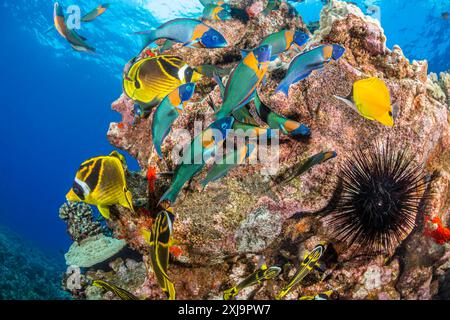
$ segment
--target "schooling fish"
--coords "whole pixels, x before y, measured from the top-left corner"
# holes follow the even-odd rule
[[[261,268],[249,276],[236,286],[224,291],[223,300],[230,300],[236,297],[240,291],[246,288],[254,285],[263,283],[265,281],[269,280],[274,279],[279,276],[282,270],[279,266],[272,266],[268,268],[267,265],[264,264]]]
[[[151,232],[146,231],[142,231],[143,235],[150,247],[150,261],[157,280],[163,291],[167,296],[169,300],[175,300],[176,294],[174,286],[169,277],[167,271],[168,271],[170,251],[172,232],[173,234],[173,223],[174,217],[172,209],[168,208],[158,214],[152,226]]]
[[[228,11],[223,7],[219,5],[212,4],[207,6],[206,6],[203,11],[203,16],[202,14],[203,19],[208,20],[219,21],[223,21],[230,20],[232,17],[230,12]]]
[[[204,189],[210,182],[216,181],[227,175],[231,170],[240,165],[244,164],[246,159],[250,157],[251,153],[255,150],[255,145],[252,143],[243,143],[242,145],[237,147],[225,155],[220,161],[216,161],[208,173],[205,179],[200,182]]]
[[[94,280],[92,284],[92,285],[100,288],[106,291],[112,292],[113,293],[122,300],[139,300],[139,298],[134,295],[126,290],[123,289],[118,287],[117,286],[102,280]]]
[[[193,68],[195,71],[209,78],[214,78],[214,74],[215,75],[222,77],[229,75],[232,69],[233,68],[222,68],[214,65],[206,64],[205,65],[201,65]]]
[[[292,289],[294,287],[302,281],[305,277],[307,275],[314,269],[316,264],[319,260],[325,251],[325,247],[322,245],[318,245],[307,255],[302,263],[296,273],[290,281],[277,296],[276,299],[279,300],[288,294]]]
[[[299,135],[302,136],[310,136],[311,132],[308,127],[293,120],[288,119],[274,112],[267,106],[262,102],[257,93],[256,92],[254,102],[256,111],[261,120],[267,124],[268,124],[271,129],[276,129],[280,130],[283,134],[295,136]]]
[[[268,45],[272,46],[272,55],[271,60],[274,60],[279,55],[284,52],[288,51],[292,46],[294,44],[299,47],[303,46],[309,40],[309,36],[306,33],[299,31],[283,30],[272,34],[263,39],[260,45]],[[248,54],[249,50],[242,50],[241,52],[244,57]]]
[[[224,94],[223,103],[220,109],[215,115],[217,119],[228,116],[230,114],[235,110],[247,104],[253,97],[255,91],[258,86],[263,80],[267,72],[272,50],[271,46],[265,45],[255,49],[246,56],[236,67],[232,72],[227,82]]]
[[[337,96],[334,97],[345,103],[365,118],[371,120],[377,121],[386,126],[392,127],[394,124],[394,112],[391,103],[389,90],[384,82],[377,78],[373,77],[357,81],[353,85],[352,91],[348,97],[344,98]]]
[[[286,75],[277,88],[275,92],[282,91],[287,97],[288,95],[290,86],[300,81],[305,79],[315,70],[319,70],[324,68],[325,64],[332,60],[337,60],[345,53],[345,49],[341,46],[333,44],[334,45],[323,45],[300,54],[295,57],[290,64],[289,68]]]
[[[155,41],[159,39],[167,39],[178,43],[182,43],[184,46],[206,48],[222,48],[228,46],[226,39],[216,30],[198,20],[185,18],[179,18],[167,22],[154,30],[139,32],[137,34],[143,35],[145,46],[147,46]]]
[[[114,150],[109,156],[101,156],[90,159],[82,163],[76,175],[72,188],[66,196],[68,201],[77,202],[82,202],[97,206],[100,212],[104,218],[109,219],[110,215],[110,207],[114,205],[120,205],[133,211],[132,193],[128,191],[125,176],[124,166],[125,160],[123,156]]]
[[[177,57],[168,55],[163,55],[140,60],[133,64],[123,78],[123,88],[126,95],[140,105],[147,111],[150,108],[160,104],[163,98],[183,84],[191,82],[197,82],[202,76],[196,72],[181,59]]]
[[[154,114],[152,125],[152,138],[155,149],[160,158],[163,159],[161,148],[162,143],[169,133],[173,124],[175,121],[183,111],[187,103],[193,96],[195,89],[195,83],[188,83],[182,85],[166,96],[156,110]]]
[[[81,21],[84,22],[90,22],[94,20],[101,15],[106,12],[106,11],[109,7],[111,5],[107,3],[105,4],[99,5],[99,6],[91,11],[81,18]]]
[[[68,30],[65,19],[63,7],[57,2],[54,5],[54,10],[53,14],[54,22],[54,26],[59,34],[63,37],[67,39]],[[52,28],[52,27],[48,30],[49,32]]]
[[[95,48],[91,46],[86,42],[86,38],[80,35],[73,29],[68,29],[67,35],[67,39],[68,41],[71,45],[74,50],[81,52],[93,53],[95,52]]]
[[[223,143],[227,135],[227,130],[231,129],[235,118],[229,117],[225,117],[214,122],[205,130],[195,138],[190,145],[185,151],[181,159],[181,161],[174,173],[174,178],[171,185],[159,201],[160,204],[167,203],[170,205],[174,204],[179,193],[185,184],[202,170],[206,164],[207,161],[213,156],[217,149],[218,145]]]

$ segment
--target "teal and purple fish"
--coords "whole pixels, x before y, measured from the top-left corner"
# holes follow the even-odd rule
[[[256,111],[261,120],[268,125],[272,129],[276,129],[280,130],[283,134],[295,136],[310,136],[311,132],[308,127],[298,122],[284,117],[278,114],[273,111],[267,106],[262,102],[258,94],[256,92],[254,102]]]
[[[272,54],[271,61],[278,57],[281,53],[288,51],[293,45],[300,47],[307,43],[309,36],[305,33],[301,31],[283,30],[272,34],[268,36],[261,41],[260,45],[268,45],[272,46]],[[242,50],[241,52],[244,57],[248,54],[249,50]]]
[[[244,106],[253,99],[254,93],[259,84],[262,82],[267,72],[271,55],[272,49],[270,45],[263,45],[253,50],[240,62],[232,72],[227,82],[223,99],[223,103],[220,109],[216,114],[216,120],[230,115],[234,111]]]
[[[145,47],[149,45],[155,41],[161,39],[166,39],[174,42],[181,43],[185,46],[189,47],[206,48],[222,48],[227,46],[228,44],[226,40],[221,33],[200,21],[200,20],[184,18],[179,18],[167,22],[154,30],[144,31],[135,33],[142,35],[144,38]]]
[[[222,6],[214,4],[209,4],[211,5],[208,5],[204,8],[202,17],[206,20],[219,21],[224,21],[229,20],[232,18],[231,13]]]
[[[300,54],[295,57],[290,64],[289,68],[286,75],[277,88],[275,92],[283,92],[287,97],[288,95],[290,86],[300,81],[305,79],[315,70],[323,69],[325,65],[332,60],[338,60],[345,52],[345,48],[339,45],[334,44],[332,45],[322,45],[320,46]]]
[[[160,158],[163,159],[161,148],[163,142],[169,133],[173,124],[183,111],[187,103],[192,97],[196,87],[195,83],[188,83],[180,86],[164,98],[154,113],[152,125],[152,138],[155,149]]]
[[[195,138],[185,151],[178,166],[175,171],[173,180],[169,188],[160,199],[159,203],[170,206],[174,204],[177,198],[179,193],[185,184],[200,172],[205,166],[207,161],[212,158],[217,150],[217,147],[225,141],[228,131],[233,127],[234,118],[230,117],[224,117],[212,123],[211,125]]]

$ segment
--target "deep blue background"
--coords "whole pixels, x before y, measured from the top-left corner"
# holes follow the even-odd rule
[[[3,152],[0,158],[0,198],[1,202],[0,223],[9,227],[44,250],[52,252],[65,251],[70,244],[63,222],[58,219],[58,208],[64,202],[66,193],[70,187],[76,170],[81,162],[93,156],[110,153],[112,149],[105,136],[110,122],[120,120],[119,115],[111,111],[110,105],[121,93],[121,83],[119,78],[123,64],[136,53],[136,40],[126,36],[124,30],[137,31],[136,25],[155,25],[155,17],[141,8],[134,13],[124,9],[125,1],[115,1],[115,6],[86,31],[92,44],[98,45],[99,53],[93,56],[73,53],[55,31],[43,34],[52,20],[52,1],[39,2],[2,0],[0,18],[1,33],[0,66],[1,87],[0,92],[1,110],[0,141]],[[450,69],[450,51],[449,22],[441,17],[442,12],[449,11],[449,0],[435,1],[430,0],[408,1],[390,0],[377,2],[382,6],[382,24],[385,29],[390,47],[396,43],[400,44],[410,59],[430,58],[430,70],[435,71]],[[299,11],[311,20],[317,20],[321,2],[309,0],[299,6]],[[94,1],[82,1],[93,7],[98,3]],[[131,163],[135,169],[137,164]]]

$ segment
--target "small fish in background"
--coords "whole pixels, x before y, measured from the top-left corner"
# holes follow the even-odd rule
[[[188,64],[178,57],[167,55],[162,55],[139,60],[130,67],[128,71],[123,74],[123,85],[124,93],[141,107],[140,111],[142,116],[147,116],[152,108],[160,104],[163,99],[170,93],[183,84],[191,82],[196,82],[201,79],[201,75],[196,72]]]
[[[224,94],[223,104],[220,109],[215,115],[216,119],[228,116],[235,110],[247,104],[253,99],[255,90],[263,80],[267,72],[271,55],[272,48],[268,44],[255,49],[246,56],[235,68],[232,72],[227,82]]]
[[[306,255],[303,261],[299,267],[296,273],[289,282],[276,297],[276,300],[279,300],[286,296],[289,292],[305,278],[308,274],[314,270],[315,266],[325,251],[325,246],[321,244],[313,249],[310,253]]]
[[[261,120],[268,125],[272,129],[276,129],[280,130],[283,134],[295,136],[303,136],[308,137],[311,133],[310,129],[306,126],[298,122],[284,117],[274,112],[267,106],[262,102],[258,94],[256,92],[254,102],[256,111]]]
[[[106,291],[114,293],[114,294],[122,300],[140,300],[140,299],[131,293],[124,289],[120,288],[117,286],[108,282],[101,280],[93,280],[92,285],[102,289]]]
[[[333,151],[329,151],[325,152],[322,152],[310,157],[305,161],[295,165],[294,167],[288,169],[284,172],[281,173],[273,179],[275,183],[281,183],[285,184],[290,182],[294,179],[302,175],[309,170],[315,166],[323,163],[337,157],[337,153]]]
[[[216,151],[218,146],[224,142],[227,136],[227,130],[231,129],[235,118],[230,117],[226,117],[215,121],[211,125],[195,138],[184,152],[180,163],[177,167],[174,173],[174,177],[169,188],[161,198],[158,204],[165,206],[172,206],[175,202],[179,193],[186,183],[199,173],[205,166],[207,161],[213,157]],[[214,136],[215,131],[219,131],[221,133],[221,137]]]
[[[224,177],[233,169],[245,163],[245,160],[250,157],[252,153],[256,148],[255,144],[249,142],[237,147],[225,155],[222,160],[216,161],[208,173],[205,179],[201,181],[201,185],[204,189],[210,183],[218,180]]]
[[[143,36],[145,47],[157,40],[162,39],[167,39],[178,43],[182,43],[184,46],[196,48],[225,48],[228,44],[226,40],[221,33],[199,20],[184,18],[179,18],[166,22],[154,30],[145,31],[134,33]]]
[[[214,74],[221,77],[228,76],[230,73],[232,69],[231,67],[227,68],[222,68],[214,65],[208,64],[198,66],[194,67],[194,70],[200,74],[201,74],[209,78],[214,78]]]
[[[432,219],[428,216],[426,216],[425,219],[425,229],[424,234],[429,237],[433,239],[438,244],[443,245],[449,242],[450,242],[450,229],[446,228],[443,224],[440,218],[437,216]]]
[[[357,81],[353,85],[353,89],[349,96],[345,98],[337,96],[333,96],[337,99],[343,102],[358,113],[365,118],[373,121],[377,121],[386,126],[390,127],[394,126],[394,118],[397,106],[392,107],[389,90],[386,85],[385,82],[375,77],[369,78]]]
[[[84,202],[84,203],[97,206],[102,216],[106,219],[110,219],[110,207],[114,205],[119,205],[134,212],[133,206],[132,193],[128,191],[124,168],[125,162],[125,157],[114,150],[109,156],[101,156],[90,159],[82,163],[76,175],[72,188],[66,196],[67,200],[73,202]]]
[[[212,4],[207,6],[206,6],[203,11],[202,18],[205,20],[220,21],[224,21],[232,19],[231,13],[228,11],[223,7],[219,5],[216,5]]]
[[[66,23],[63,7],[57,2],[54,5],[54,11],[53,15],[54,21],[54,26],[57,31],[62,37],[66,39],[74,50],[81,52],[94,53],[95,49],[86,42],[86,38],[80,35],[73,29],[69,29]],[[53,27],[51,27],[47,32],[51,31]]]
[[[333,60],[337,60],[345,53],[345,49],[339,45],[334,44],[332,45],[322,45],[308,51],[301,53],[294,58],[290,64],[286,75],[277,88],[275,92],[281,92],[287,96],[289,95],[289,87],[307,78],[315,70],[319,70],[324,68],[326,64]]]
[[[225,10],[229,11],[231,10],[231,6],[229,4],[222,0],[199,0],[201,4],[205,7],[212,5],[220,6],[224,8]]]
[[[152,138],[155,150],[160,158],[163,158],[161,147],[165,139],[170,132],[173,124],[186,107],[187,103],[192,97],[195,91],[196,83],[188,83],[180,86],[164,98],[154,113],[152,125]]]
[[[101,5],[91,11],[81,18],[81,22],[85,22],[84,23],[93,21],[94,20],[101,15],[105,13],[108,8],[109,8],[110,4],[106,3]]]
[[[157,280],[161,288],[169,300],[175,300],[176,294],[174,286],[168,275],[168,270],[170,253],[170,249],[172,242],[173,225],[174,217],[172,208],[168,208],[160,212],[159,212],[153,224],[150,232],[146,230],[142,230],[142,235],[150,247],[150,262]]]
[[[250,275],[237,285],[231,288],[224,291],[223,298],[225,300],[231,300],[235,298],[239,293],[241,291],[246,288],[259,284],[261,284],[266,281],[274,279],[279,276],[282,270],[279,266],[274,265],[268,268],[266,264],[263,264],[259,269]]]
[[[303,296],[298,299],[299,300],[334,300],[337,295],[337,291],[335,290],[329,290],[318,294],[314,296]]]
[[[448,20],[450,16],[449,12],[443,12],[441,15],[441,16],[444,20]]]
[[[300,47],[307,43],[309,37],[306,33],[299,31],[283,30],[272,34],[268,36],[261,41],[260,46],[265,45],[270,45],[272,48],[272,53],[271,60],[275,60],[280,54],[287,51],[294,45]],[[242,56],[245,57],[252,50],[241,50]]]

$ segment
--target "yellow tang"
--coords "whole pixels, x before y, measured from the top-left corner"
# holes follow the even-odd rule
[[[363,80],[356,81],[353,86],[353,93],[351,99],[352,101],[336,96],[335,97],[349,105],[360,113],[364,117],[370,120],[374,120],[379,122],[386,126],[392,127],[394,124],[394,119],[393,108],[391,104],[390,94],[385,82],[375,77],[371,77]]]
[[[143,230],[142,233],[150,248],[150,261],[157,280],[162,289],[166,294],[169,300],[175,300],[175,295],[176,295],[174,286],[167,273],[169,263],[170,247],[172,243],[171,239],[172,231],[172,222],[173,216],[172,209],[168,207],[165,211],[161,211],[157,216],[152,226],[151,232]]]
[[[114,150],[109,156],[101,156],[90,159],[82,163],[76,175],[72,188],[66,196],[68,201],[77,202],[82,202],[97,206],[103,217],[109,220],[110,214],[109,206],[120,205],[133,211],[132,198],[130,191],[128,191],[125,176],[124,166],[125,161],[124,157]]]
[[[123,78],[123,88],[126,95],[131,99],[143,106],[152,107],[157,105],[170,93],[183,84],[191,82],[198,82],[202,76],[196,72],[180,58],[168,55],[152,57],[140,60],[133,64]]]
[[[117,287],[117,286],[102,280],[94,280],[92,284],[97,287],[102,288],[103,290],[112,292],[122,300],[140,300],[136,296],[124,289]]]

